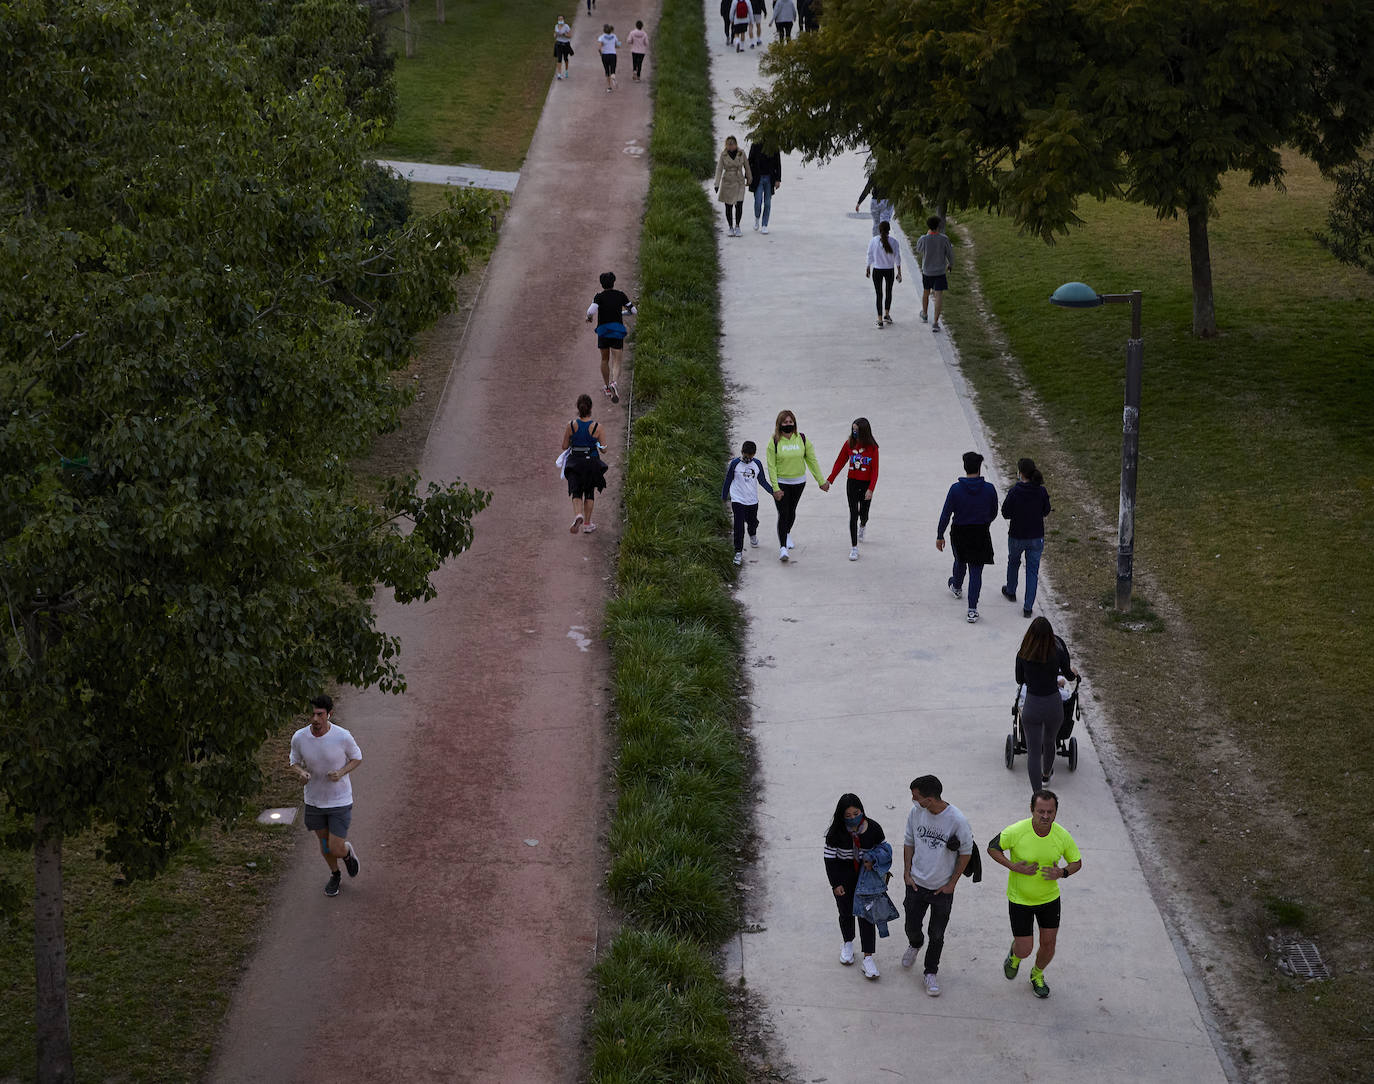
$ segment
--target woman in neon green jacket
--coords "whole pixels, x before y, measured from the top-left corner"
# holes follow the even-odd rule
[[[820,470],[814,445],[798,430],[794,412],[784,409],[777,415],[773,437],[766,447],[766,471],[783,494],[778,504],[777,532],[780,545],[779,561],[787,562],[793,543],[790,532],[795,520],[797,507],[805,487],[807,470],[814,477],[823,492],[831,488]]]

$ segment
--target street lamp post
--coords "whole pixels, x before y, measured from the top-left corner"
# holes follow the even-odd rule
[[[1129,293],[1101,295],[1081,282],[1071,282],[1060,286],[1050,297],[1051,303],[1068,308],[1091,308],[1107,303],[1130,303],[1132,313],[1132,330],[1127,345],[1119,510],[1117,568],[1115,606],[1118,612],[1129,612],[1133,581],[1135,503],[1138,466],[1139,424],[1143,362],[1143,343],[1141,323],[1142,293],[1138,290]]]

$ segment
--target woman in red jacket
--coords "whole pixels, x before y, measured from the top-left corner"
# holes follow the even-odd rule
[[[828,479],[828,484],[833,482],[843,467],[848,464],[846,488],[849,510],[849,529],[851,544],[849,561],[859,560],[858,541],[863,539],[878,476],[879,462],[879,450],[867,418],[861,417],[852,421],[850,438],[840,449]]]

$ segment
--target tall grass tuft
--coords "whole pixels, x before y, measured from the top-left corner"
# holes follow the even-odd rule
[[[651,174],[640,252],[640,307],[634,354],[635,417],[625,483],[626,527],[622,537],[616,597],[608,607],[607,629],[614,646],[618,797],[610,835],[611,865],[606,886],[626,921],[597,970],[597,992],[592,1021],[590,1079],[599,1082],[740,1082],[746,1077],[731,1036],[727,991],[714,962],[716,946],[738,926],[735,858],[750,761],[739,731],[738,666],[741,620],[729,590],[732,569],[721,535],[718,489],[727,437],[718,349],[718,267],[711,208],[699,182],[712,168],[711,108],[702,6],[689,0],[665,0],[657,37],[675,46],[658,54]]]

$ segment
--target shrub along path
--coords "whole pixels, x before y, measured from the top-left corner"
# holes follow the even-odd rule
[[[605,813],[607,654],[597,634],[615,547],[625,414],[601,397],[594,342],[582,316],[601,270],[614,268],[630,291],[648,175],[646,158],[630,151],[648,145],[649,89],[624,77],[616,94],[605,94],[593,41],[597,29],[578,19],[573,78],[553,84],[476,307],[421,463],[425,477],[462,478],[496,495],[477,523],[473,551],[440,573],[438,599],[403,611],[379,599],[379,623],[404,643],[409,690],[401,698],[372,693],[343,696],[335,718],[357,736],[366,759],[355,775],[354,829],[363,870],[334,900],[323,896],[326,868],[303,831],[280,889],[278,910],[237,992],[211,1075],[217,1081],[453,1080],[529,1082],[575,1079],[601,915],[599,850]],[[583,391],[593,393],[614,466],[594,535],[569,535],[569,503],[552,464],[561,431]],[[656,4],[635,12],[653,28]]]

